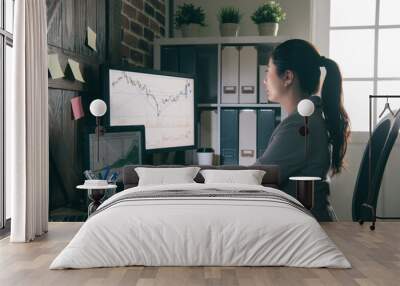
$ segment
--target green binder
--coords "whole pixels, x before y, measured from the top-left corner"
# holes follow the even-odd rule
[[[259,111],[258,109],[257,120],[257,158],[261,156],[267,147],[272,133],[275,128],[275,110],[271,109],[260,109]]]
[[[238,151],[239,135],[239,109],[221,109],[221,136],[220,140],[221,144],[220,148],[221,154],[221,165],[238,165],[238,155],[239,149]]]

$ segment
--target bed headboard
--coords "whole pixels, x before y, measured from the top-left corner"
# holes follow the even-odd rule
[[[239,170],[254,169],[267,171],[262,180],[262,185],[267,187],[280,188],[279,181],[279,167],[276,165],[257,165],[251,166],[229,165],[214,166],[206,165],[191,165],[193,166],[197,166],[203,169],[212,169],[235,170]],[[186,167],[182,165],[128,165],[123,168],[123,179],[124,189],[135,187],[138,185],[139,178],[137,174],[134,169],[137,167],[148,167],[152,168],[163,167]],[[204,183],[204,178],[199,172],[194,179],[197,183]]]

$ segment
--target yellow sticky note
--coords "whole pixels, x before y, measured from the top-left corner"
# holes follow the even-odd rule
[[[96,38],[97,36],[95,32],[89,27],[87,27],[87,40],[88,46],[94,50],[95,51],[97,51],[96,46]]]
[[[70,67],[74,77],[77,80],[84,83],[86,81],[83,78],[82,74],[80,70],[79,63],[71,59],[68,59],[68,63]]]
[[[49,54],[48,57],[48,68],[52,79],[64,78],[64,73],[62,69],[58,58],[58,54]]]

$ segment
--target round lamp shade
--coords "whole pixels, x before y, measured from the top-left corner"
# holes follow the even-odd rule
[[[297,106],[297,109],[300,115],[304,117],[309,116],[310,116],[313,114],[315,107],[312,101],[308,99],[304,99],[300,101]]]
[[[90,105],[90,111],[92,115],[96,117],[100,117],[104,115],[105,114],[107,110],[107,106],[106,104],[103,100],[97,99],[95,100],[93,100]]]

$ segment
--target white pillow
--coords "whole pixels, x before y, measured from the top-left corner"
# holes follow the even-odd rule
[[[138,175],[139,179],[138,186],[158,185],[173,184],[194,183],[194,179],[201,168],[197,167],[176,167],[158,168],[136,167],[135,170]]]
[[[201,170],[200,172],[204,178],[206,183],[231,183],[244,184],[257,185],[261,185],[262,180],[266,172],[262,170],[223,170],[207,169],[205,170]]]

